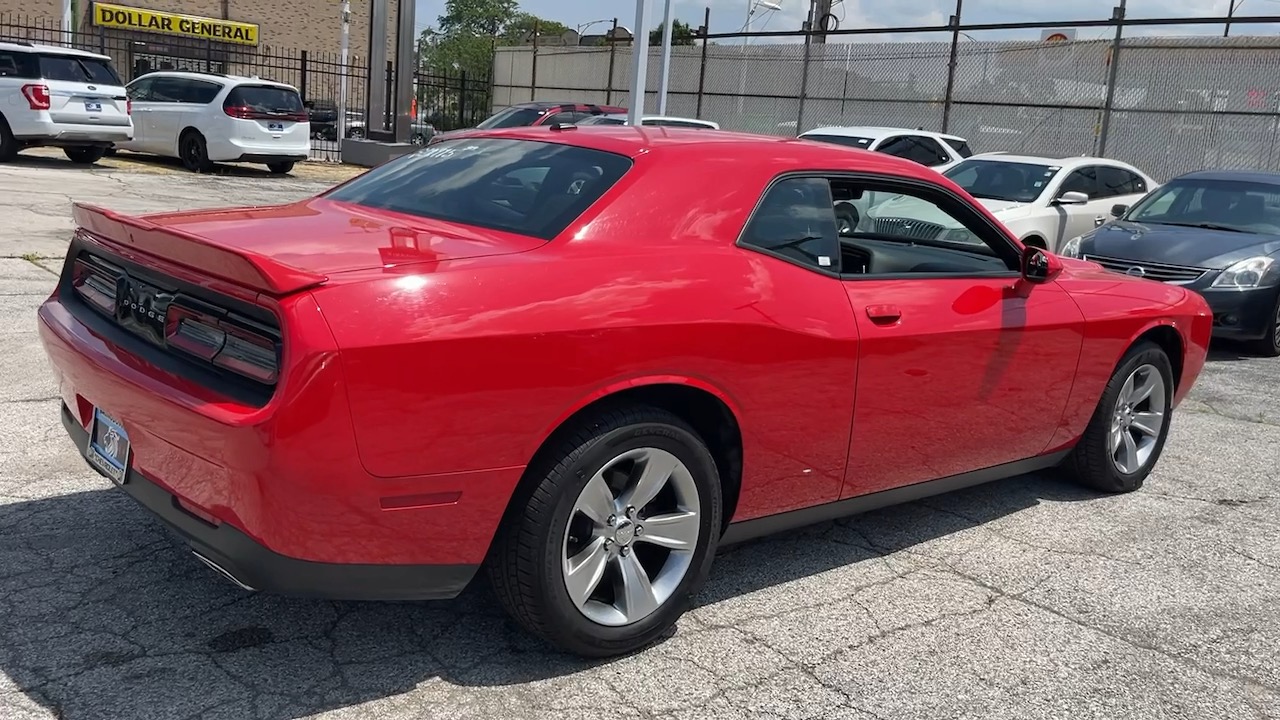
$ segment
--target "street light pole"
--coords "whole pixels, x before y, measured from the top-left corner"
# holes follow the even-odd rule
[[[673,37],[672,0],[665,0],[664,7],[662,58],[660,77],[658,101],[658,115],[666,115]]]
[[[1227,18],[1226,24],[1224,30],[1224,38],[1229,36],[1231,25],[1231,21],[1234,16],[1235,12],[1243,2],[1243,0],[1229,0]]]
[[[347,123],[347,114],[349,83],[348,75],[349,53],[350,5],[349,0],[343,0],[341,4],[340,68],[340,81],[338,111],[338,117],[336,127],[336,140],[340,147],[345,135]]]
[[[634,51],[630,97],[630,106],[628,112],[628,125],[637,126],[641,125],[644,110],[648,60],[649,40],[649,33],[646,29],[649,25],[649,0],[636,0],[636,28],[633,34]]]

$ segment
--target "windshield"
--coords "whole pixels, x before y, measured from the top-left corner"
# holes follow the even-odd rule
[[[811,140],[863,149],[869,148],[873,142],[873,138],[848,136],[815,134],[804,134],[801,139]]]
[[[1126,215],[1124,219],[1139,223],[1177,225],[1268,234],[1280,234],[1280,185],[1232,180],[1189,179],[1172,181],[1139,201]]]
[[[1057,166],[1029,163],[971,159],[962,162],[942,174],[954,182],[975,198],[1012,202],[1027,203],[1035,201],[1061,169]]]
[[[550,240],[566,228],[623,176],[633,163],[625,156],[586,148],[533,141],[491,138],[445,140],[383,165],[329,192],[324,198],[450,222],[505,231]]]
[[[478,124],[477,129],[491,129],[530,126],[545,113],[539,108],[521,107],[507,107]]]

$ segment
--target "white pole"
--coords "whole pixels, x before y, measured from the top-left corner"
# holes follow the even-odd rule
[[[72,4],[71,0],[62,0],[61,32],[63,36],[62,41],[64,45],[69,47],[73,45],[72,30],[72,21],[73,17]]]
[[[628,125],[640,126],[644,113],[644,108],[647,73],[649,42],[649,0],[636,0],[636,21],[633,36],[634,51],[628,120]]]
[[[348,86],[350,4],[349,0],[343,0],[341,7],[340,71],[340,84],[337,123],[336,127],[337,141],[340,145],[345,136],[347,120]]]
[[[741,45],[740,86],[739,84],[737,110],[740,117],[743,112],[743,104],[745,91],[746,67],[746,54],[748,41],[748,37],[744,35]],[[754,10],[755,0],[748,0],[747,5],[747,14],[745,26],[745,33],[750,34],[752,30],[752,22]]]
[[[658,101],[658,115],[665,115],[667,110],[667,98],[669,86],[669,82],[673,37],[672,0],[665,0],[664,15],[664,27],[662,53],[662,60]]]

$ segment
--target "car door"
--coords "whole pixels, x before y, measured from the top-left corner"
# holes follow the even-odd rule
[[[880,152],[911,160],[927,167],[937,167],[945,165],[951,162],[951,154],[940,145],[937,141],[930,137],[919,135],[905,134],[885,138],[874,149]]]
[[[173,76],[162,76],[155,79],[152,90],[153,105],[150,118],[151,130],[149,144],[152,152],[173,157],[178,157],[178,137],[187,126],[188,116],[192,108],[190,101],[191,89],[191,81],[185,78]]]
[[[151,124],[151,119],[154,103],[151,92],[154,81],[154,77],[144,76],[133,81],[126,86],[126,94],[132,104],[132,115],[134,128],[133,139],[128,142],[116,143],[117,147],[137,152],[154,152],[149,146],[154,143],[154,130]]]
[[[1110,209],[1118,204],[1128,206],[1132,206],[1147,193],[1149,189],[1146,180],[1141,176],[1125,168],[1116,166],[1101,166],[1099,170],[1099,180],[1101,188],[1100,200],[1104,200],[1105,211],[1101,220],[1105,222],[1111,219]]]
[[[998,223],[965,199],[931,183],[876,177],[832,177],[829,182],[843,195],[869,192],[898,193],[914,200],[901,206],[920,208],[921,218],[867,227],[841,236],[840,276],[859,327],[859,356],[854,419],[843,498],[1017,462],[1044,453],[1061,419],[1073,382],[1082,342],[1083,316],[1073,300],[1055,283],[1031,285],[1019,277],[1020,250]],[[947,242],[957,225],[964,228],[981,243]]]
[[[1100,217],[1105,217],[1110,208],[1099,180],[1100,165],[1085,165],[1075,169],[1065,176],[1055,195],[1055,200],[1060,199],[1067,192],[1081,192],[1089,197],[1088,203],[1072,205],[1055,203],[1053,206],[1061,221],[1063,228],[1061,235],[1063,242],[1087,232],[1096,226],[1095,220]]]

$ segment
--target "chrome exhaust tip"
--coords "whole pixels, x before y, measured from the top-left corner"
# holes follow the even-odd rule
[[[214,571],[242,589],[251,592],[257,592],[256,589],[247,585],[238,579],[228,571],[213,561],[193,549],[192,554],[198,559]]]

